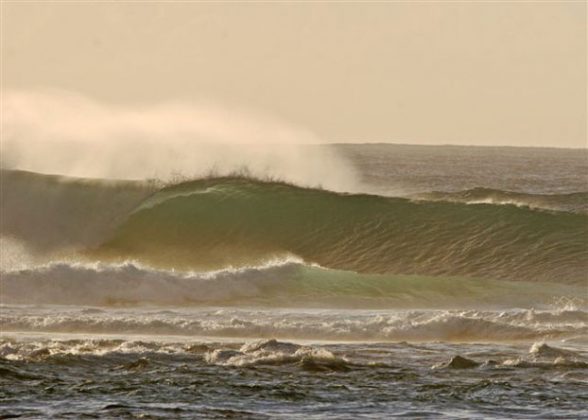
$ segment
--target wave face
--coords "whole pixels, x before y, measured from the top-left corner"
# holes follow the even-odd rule
[[[583,284],[588,267],[588,222],[586,215],[561,212],[547,212],[513,206],[479,205],[429,201],[417,202],[406,199],[367,195],[340,194],[322,190],[301,188],[279,182],[265,182],[244,178],[216,178],[188,182],[161,189],[142,202],[115,231],[110,239],[87,255],[122,261],[136,259],[148,265],[167,269],[206,270],[232,266],[258,265],[269,259],[295,256],[307,262],[333,269],[376,274],[409,274],[435,276],[462,276],[506,280],[546,281]]]
[[[181,183],[163,188],[152,182],[123,182],[73,179],[14,171],[2,171],[1,181],[3,193],[1,226],[2,236],[20,240],[35,254],[51,252],[63,257],[75,249],[76,257],[92,262],[103,260],[122,264],[130,260],[163,270],[202,271],[239,267],[263,266],[267,261],[291,258],[335,270],[371,274],[471,277],[500,280],[524,280],[584,284],[588,267],[588,218],[581,210],[583,193],[555,195],[517,194],[519,205],[526,199],[525,206],[505,205],[504,197],[514,198],[515,193],[478,189],[455,193],[428,193],[429,198],[416,200],[370,195],[344,194],[240,177],[211,178]],[[540,199],[557,202],[560,210],[567,205],[571,211],[545,211],[527,206],[531,201]],[[4,266],[9,248],[3,241]],[[498,199],[493,204],[487,203],[489,195]]]

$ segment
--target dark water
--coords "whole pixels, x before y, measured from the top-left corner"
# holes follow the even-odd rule
[[[149,341],[117,339],[70,339],[52,340],[36,338],[24,361],[7,357],[9,347],[22,357],[26,339],[16,343],[5,340],[3,347],[5,358],[1,360],[3,416],[20,415],[24,417],[89,418],[323,418],[394,417],[405,418],[580,418],[586,415],[588,388],[586,377],[586,353],[565,353],[565,357],[557,356],[557,350],[545,346],[530,350],[526,345],[487,344],[407,343],[312,345],[304,356],[285,356],[301,349],[276,349],[281,343],[264,342],[259,350],[239,353],[239,343],[199,343],[193,340],[155,344]],[[467,359],[451,359],[458,354],[464,355]]]
[[[177,182],[81,180],[9,170],[1,171],[0,266],[0,417],[32,418],[588,418],[588,155],[585,150],[359,145],[332,146],[359,174],[360,191],[334,192],[282,182],[229,176]]]

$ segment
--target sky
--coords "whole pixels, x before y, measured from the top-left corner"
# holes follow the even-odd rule
[[[280,120],[312,133],[317,142],[382,142],[420,144],[451,144],[559,147],[587,147],[586,2],[347,2],[221,3],[199,2],[7,2],[2,2],[2,93],[56,90],[72,93],[107,106],[139,107],[174,101],[189,103],[213,103],[219,107],[236,107]]]

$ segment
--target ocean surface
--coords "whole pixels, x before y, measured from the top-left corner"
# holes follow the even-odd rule
[[[275,178],[230,174],[202,178],[176,177],[175,181],[83,179],[4,168],[1,173],[0,262],[0,418],[342,418],[505,418],[568,419],[588,418],[588,150],[384,145],[307,146],[307,154],[326,147],[354,171],[358,181],[353,189],[333,191],[317,185],[302,185]]]

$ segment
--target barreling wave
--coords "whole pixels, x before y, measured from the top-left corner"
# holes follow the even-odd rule
[[[487,204],[510,205],[556,211],[561,211],[584,214],[588,214],[588,192],[578,192],[563,194],[532,194],[508,191],[480,187],[463,191],[451,192],[436,191],[427,193],[418,194],[412,197],[418,199],[432,201],[442,201],[463,203],[470,204]]]
[[[552,307],[555,298],[572,301],[581,306],[588,304],[577,297],[582,295],[583,287],[551,283],[532,284],[528,283],[453,277],[438,277],[368,274],[363,274],[306,265],[293,259],[268,263],[264,266],[196,273],[156,270],[130,263],[120,265],[55,263],[35,268],[4,272],[0,281],[2,302],[8,304],[44,304],[110,306],[116,307],[153,305],[174,307],[221,306],[336,308],[394,308],[399,309],[430,308],[469,308]]]
[[[278,182],[263,182],[245,178],[217,178],[187,182],[162,189],[141,203],[118,228],[112,238],[91,254],[100,258],[137,259],[149,265],[168,269],[205,270],[231,266],[257,265],[266,259],[292,255],[327,268],[365,273],[386,273],[443,276],[461,276],[509,280],[554,281],[584,284],[588,267],[588,218],[583,214],[553,213],[511,206],[471,206],[459,203],[435,202],[415,202],[407,199],[365,195],[341,194],[322,190],[302,188]]]
[[[468,205],[463,202],[409,199],[360,194],[345,194],[244,177],[207,178],[165,186],[155,182],[83,180],[4,170],[0,179],[3,193],[1,227],[2,236],[21,240],[34,252],[53,253],[49,261],[73,254],[85,261],[121,264],[131,260],[141,265],[167,271],[197,272],[263,265],[266,261],[293,257],[309,265],[315,264],[333,270],[372,274],[483,278],[499,280],[523,280],[585,285],[588,268],[588,216],[579,212],[553,212],[509,205]],[[580,194],[566,199],[583,201]]]

